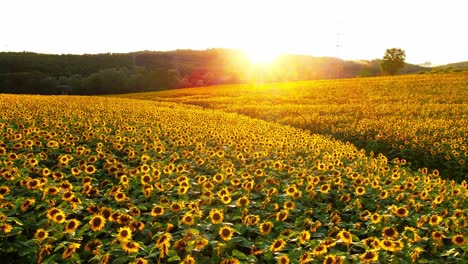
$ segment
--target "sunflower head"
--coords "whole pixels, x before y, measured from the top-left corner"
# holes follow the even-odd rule
[[[117,237],[119,241],[124,242],[131,240],[132,236],[132,230],[128,227],[120,227],[118,231]]]
[[[225,241],[230,241],[234,233],[234,231],[231,227],[227,226],[222,226],[219,230],[219,234],[221,238]]]
[[[97,231],[101,230],[104,226],[106,222],[106,219],[101,215],[95,215],[90,219],[89,223],[91,230],[96,231]]]
[[[211,222],[214,224],[220,224],[224,220],[224,216],[222,211],[218,209],[212,209],[209,214]]]

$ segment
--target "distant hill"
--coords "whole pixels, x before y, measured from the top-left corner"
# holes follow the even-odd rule
[[[468,69],[468,61],[464,61],[464,62],[451,63],[449,64],[438,66],[435,68],[446,68],[463,69]]]

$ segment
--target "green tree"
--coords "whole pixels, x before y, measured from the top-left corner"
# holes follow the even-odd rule
[[[406,56],[405,51],[399,48],[390,48],[392,49],[387,49],[383,58],[383,59],[380,64],[381,68],[383,74],[394,75],[398,73],[404,67],[405,63]]]

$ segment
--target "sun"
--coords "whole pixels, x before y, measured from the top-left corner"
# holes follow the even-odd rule
[[[252,64],[269,64],[273,62],[277,59],[280,54],[280,52],[274,50],[267,47],[251,47],[253,48],[248,48],[244,49],[244,52]]]

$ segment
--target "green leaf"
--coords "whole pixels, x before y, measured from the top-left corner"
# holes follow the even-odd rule
[[[241,260],[247,260],[247,256],[243,253],[237,250],[233,250],[232,253],[233,256],[236,257]]]
[[[14,221],[12,222],[16,222],[14,223],[20,226],[23,226],[23,224],[18,218],[9,216],[8,219],[9,220]]]
[[[232,237],[231,242],[241,246],[244,247],[250,247],[252,246],[252,242],[248,241],[246,238],[238,236],[237,236],[233,238]]]
[[[180,261],[182,259],[177,255],[175,255],[173,256],[166,261],[170,262]]]
[[[124,255],[124,256],[119,257],[113,260],[112,263],[113,264],[121,264],[128,263],[130,262],[130,258],[128,256]]]

